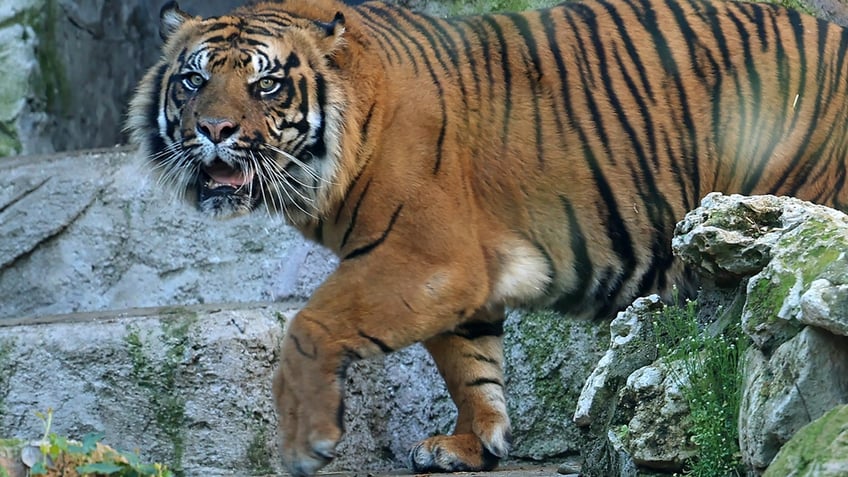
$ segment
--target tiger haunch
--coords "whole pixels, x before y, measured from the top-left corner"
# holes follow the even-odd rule
[[[697,287],[669,250],[674,224],[708,192],[788,195],[846,209],[848,34],[843,28],[774,5],[690,0],[587,0],[531,12],[439,19],[373,1],[352,7],[330,0],[291,0],[243,7],[226,16],[203,19],[184,14],[172,1],[162,11],[163,58],[147,73],[131,103],[128,129],[164,185],[179,192],[210,215],[226,217],[264,208],[283,216],[306,236],[333,250],[342,259],[339,268],[319,289],[288,328],[274,387],[285,463],[295,475],[311,475],[330,460],[342,431],[342,382],[349,363],[423,341],[433,356],[460,411],[454,435],[429,438],[413,448],[411,465],[418,470],[475,470],[493,467],[508,451],[510,433],[503,392],[502,330],[503,306],[554,306],[573,315],[608,317],[641,294]]]

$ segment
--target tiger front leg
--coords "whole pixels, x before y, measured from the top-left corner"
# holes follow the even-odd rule
[[[469,321],[451,332],[427,340],[424,344],[434,359],[458,409],[458,415],[454,433],[449,436],[437,436],[426,439],[414,446],[410,453],[410,464],[415,472],[452,472],[490,470],[496,467],[500,459],[506,457],[511,443],[510,423],[506,408],[502,367],[503,355],[502,337],[503,331],[503,311],[484,308]]]
[[[343,384],[346,370],[353,361],[390,352],[453,330],[460,324],[469,320],[485,303],[487,294],[485,286],[470,286],[486,275],[482,268],[458,267],[454,265],[432,266],[415,270],[403,268],[403,275],[377,252],[367,258],[342,262],[339,268],[318,290],[304,309],[290,322],[281,349],[280,363],[274,381],[274,393],[278,414],[284,463],[292,474],[298,477],[311,475],[334,458],[336,445],[343,434]]]

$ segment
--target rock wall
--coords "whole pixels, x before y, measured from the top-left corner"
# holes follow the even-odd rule
[[[741,338],[719,341],[720,359],[738,355],[741,377],[737,378],[735,362],[725,374],[710,375],[715,389],[730,389],[740,397],[720,403],[724,406],[738,405],[738,413],[731,412],[726,434],[707,436],[696,433],[693,399],[704,399],[682,391],[699,375],[709,374],[710,349],[691,345],[688,336],[674,346],[685,351],[656,357],[665,335],[657,297],[641,299],[612,321],[610,347],[586,383],[579,398],[574,420],[584,430],[585,475],[635,475],[636,468],[679,472],[694,459],[704,460],[706,448],[698,444],[708,439],[738,439],[741,461],[747,475],[789,475],[769,467],[780,450],[780,469],[786,469],[787,462],[811,462],[802,454],[810,443],[781,448],[805,426],[848,401],[848,216],[840,212],[790,198],[726,196],[713,192],[678,224],[673,245],[675,253],[699,271],[706,283],[699,299],[711,304],[697,317],[688,317],[696,336],[720,337],[741,333]],[[829,452],[819,467],[808,467],[803,475],[839,475],[845,464],[844,457]],[[728,474],[739,473],[736,451],[725,445]],[[750,342],[741,355],[731,348]],[[839,428],[825,421],[818,428]],[[717,422],[723,419],[718,413],[707,418]]]

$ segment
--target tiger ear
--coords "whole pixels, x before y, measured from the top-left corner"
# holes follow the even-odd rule
[[[172,0],[164,4],[160,11],[160,37],[164,40],[166,40],[172,36],[181,27],[184,22],[192,17],[188,14],[180,9],[178,3]]]
[[[324,38],[322,38],[322,44],[325,48],[327,53],[331,53],[338,48],[342,41],[345,30],[345,18],[342,12],[336,12],[336,13],[332,21],[328,23],[319,21],[314,22],[324,34]]]

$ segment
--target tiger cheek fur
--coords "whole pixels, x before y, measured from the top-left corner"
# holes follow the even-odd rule
[[[190,16],[170,1],[161,12],[165,56],[144,77],[131,103],[128,128],[166,187],[190,193],[200,209],[214,216],[229,216],[263,207],[282,216],[307,237],[335,251],[341,263],[287,328],[273,385],[284,462],[295,476],[311,475],[334,458],[343,432],[345,371],[352,362],[422,342],[432,356],[459,411],[453,435],[429,437],[411,448],[410,463],[417,472],[490,470],[509,452],[511,432],[505,404],[502,337],[505,306],[553,306],[575,316],[608,317],[638,296],[657,291],[667,296],[673,284],[688,292],[698,286],[669,250],[674,224],[708,192],[792,195],[845,210],[848,199],[845,152],[848,148],[848,35],[843,28],[772,5],[694,0],[586,0],[532,12],[440,20],[376,2],[351,7],[332,0],[290,0],[284,3],[259,3],[207,21]]]

